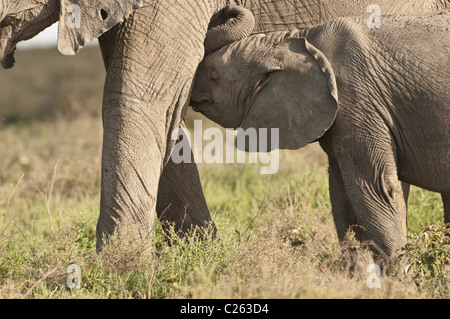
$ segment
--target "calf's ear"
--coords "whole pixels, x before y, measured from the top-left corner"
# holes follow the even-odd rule
[[[274,45],[262,63],[267,63],[268,67],[264,87],[256,92],[252,104],[248,108],[241,124],[242,129],[254,128],[258,133],[260,128],[267,128],[272,135],[267,144],[267,152],[276,148],[285,149],[297,149],[320,138],[331,126],[335,119],[338,108],[338,97],[335,77],[329,62],[322,52],[312,45],[305,38],[287,38]],[[273,144],[275,129],[279,130],[279,142]],[[271,65],[281,65],[280,71],[273,71]],[[249,146],[245,144],[245,151],[249,150]],[[241,129],[237,135],[242,134]]]
[[[74,55],[87,43],[97,38],[118,23],[124,20],[135,10],[143,6],[143,0],[83,0],[60,0],[60,15],[57,46],[59,51],[65,55]]]

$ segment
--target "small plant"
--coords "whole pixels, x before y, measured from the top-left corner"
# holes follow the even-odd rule
[[[75,241],[79,246],[80,248],[84,248],[86,251],[90,251],[94,249],[95,247],[95,229],[84,216],[82,212],[80,212],[80,216],[78,222],[78,228],[76,236]]]
[[[445,224],[441,222],[424,227],[419,236],[409,236],[407,244],[404,247],[401,255],[402,259],[406,261],[405,273],[412,273],[414,278],[418,283],[417,279],[429,278],[433,278],[447,282],[450,280],[450,224]]]

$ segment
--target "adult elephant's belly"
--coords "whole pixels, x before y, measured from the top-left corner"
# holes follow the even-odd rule
[[[442,193],[450,191],[450,154],[449,141],[442,138],[438,139],[434,139],[430,136],[423,135],[423,141],[415,145],[416,151],[409,151],[399,156],[398,171],[399,179],[410,184],[415,185],[428,190]]]

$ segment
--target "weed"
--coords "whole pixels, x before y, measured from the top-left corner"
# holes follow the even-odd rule
[[[434,287],[438,286],[450,293],[449,287],[450,279],[450,224],[446,224],[439,222],[426,226],[418,235],[412,236],[408,236],[408,243],[404,246],[401,257],[405,262],[404,271],[412,275],[417,285],[422,288],[430,284]]]

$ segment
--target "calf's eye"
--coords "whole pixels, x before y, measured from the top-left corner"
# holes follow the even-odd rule
[[[212,81],[214,81],[218,80],[218,72],[215,70],[214,70],[210,73],[210,77]]]

